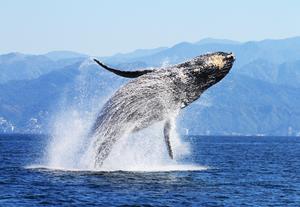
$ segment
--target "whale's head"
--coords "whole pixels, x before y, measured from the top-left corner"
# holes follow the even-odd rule
[[[196,78],[198,83],[200,84],[203,91],[223,79],[229,72],[232,67],[235,60],[235,56],[231,53],[220,52],[216,52],[214,53],[204,54],[193,59],[190,69],[192,73]]]

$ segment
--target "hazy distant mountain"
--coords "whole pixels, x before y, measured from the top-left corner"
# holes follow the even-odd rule
[[[4,84],[0,84],[0,129],[6,127],[6,132],[9,132],[7,128],[7,122],[11,124],[14,132],[47,132],[48,123],[53,117],[54,114],[61,110],[62,105],[66,104],[67,107],[72,107],[73,105],[84,106],[90,109],[89,104],[95,99],[103,95],[110,93],[123,83],[124,79],[115,80],[115,77],[103,70],[99,70],[99,67],[91,62],[89,59],[84,62],[75,64],[56,70],[32,80],[12,81]],[[3,123],[3,127],[1,125],[1,120],[7,120]]]
[[[189,131],[190,134],[236,134],[251,135],[255,134],[268,135],[300,135],[300,37],[278,40],[267,40],[255,42],[238,43],[225,40],[206,39],[194,44],[185,42],[180,43],[168,48],[161,48],[150,50],[140,50],[127,54],[120,54],[110,57],[100,58],[114,67],[126,70],[130,70],[153,66],[158,66],[176,63],[209,51],[233,51],[237,58],[236,63],[229,76],[215,86],[211,88],[196,102],[185,109],[180,117],[179,130],[183,132]],[[97,111],[114,90],[129,80],[124,78],[118,77],[98,67],[91,59],[80,56],[58,55],[56,61],[44,55],[28,55],[17,53],[0,55],[0,132],[47,132],[49,123],[54,114],[63,106],[67,110],[73,107],[80,108],[84,112]]]
[[[83,62],[84,58],[75,57],[71,59],[69,55],[64,59],[57,60],[55,61],[51,59],[44,55],[28,55],[20,53],[9,53],[7,54],[0,55],[0,83],[4,83],[13,80],[28,80],[37,78],[42,75],[46,74],[50,72],[78,62]]]
[[[10,53],[8,54],[0,55],[0,83],[3,83],[12,80],[20,80],[33,79],[38,77],[43,74],[47,73],[58,68],[58,66],[51,60],[44,56],[40,55],[27,55],[19,53]]]
[[[280,65],[279,66],[277,79],[276,83],[283,85],[287,85],[292,86],[296,88],[300,88],[300,57],[299,60],[290,62],[286,62]]]
[[[14,130],[21,130],[20,127],[24,127],[22,130],[28,130],[24,126],[32,119],[38,119],[39,122],[44,122],[48,119],[53,108],[55,108],[58,100],[64,88],[64,86],[74,80],[74,76],[76,75],[76,70],[72,68],[75,66],[71,66],[60,70],[57,70],[41,76],[39,78],[31,80],[15,81],[11,81],[7,83],[0,85],[0,89],[1,99],[0,106],[1,116],[8,120],[16,126]]]
[[[88,55],[75,52],[69,51],[53,51],[49,52],[43,55],[54,61],[56,61],[64,59],[71,59],[80,58],[84,58],[88,57]]]
[[[145,56],[149,56],[155,54],[164,50],[168,48],[166,47],[158,47],[160,48],[148,49],[138,49],[132,52],[128,53],[119,53],[110,57],[102,58],[107,62],[113,63],[111,62],[117,62],[122,63],[131,61]]]
[[[135,61],[140,61],[144,62],[149,65],[152,64],[157,66],[163,64],[167,62],[171,64],[178,62],[180,62],[198,55],[204,53],[217,51],[234,52],[237,58],[236,66],[241,66],[251,62],[257,59],[264,59],[272,63],[277,64],[283,63],[289,61],[294,61],[299,60],[300,54],[300,36],[295,38],[291,38],[280,40],[267,40],[255,42],[253,41],[239,44],[217,43],[199,44],[201,45],[185,42],[179,43],[172,47],[151,55],[133,59]]]
[[[240,42],[226,39],[222,39],[208,38],[204,38],[197,42],[194,43],[198,45],[209,44],[240,44]]]
[[[265,59],[256,59],[251,62],[244,65],[238,68],[235,72],[240,74],[248,76],[252,78],[268,82],[272,83],[276,83],[276,82],[278,78],[279,69],[279,65],[273,63]]]

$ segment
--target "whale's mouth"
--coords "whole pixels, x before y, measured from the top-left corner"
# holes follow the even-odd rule
[[[235,55],[233,53],[229,53],[225,58],[225,60],[227,60],[233,62],[235,61]]]
[[[222,71],[226,71],[226,75],[232,67],[235,60],[235,55],[232,53],[230,53],[226,55],[224,59],[225,63],[223,69],[222,67]]]

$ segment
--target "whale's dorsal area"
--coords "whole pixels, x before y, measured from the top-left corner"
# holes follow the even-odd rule
[[[119,76],[127,78],[136,78],[143,75],[149,73],[154,71],[152,70],[148,70],[132,71],[123,71],[109,67],[106,65],[102,63],[96,59],[94,59],[95,62],[102,67],[111,72]]]

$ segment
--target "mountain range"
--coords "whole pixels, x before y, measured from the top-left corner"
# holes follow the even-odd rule
[[[236,56],[236,63],[228,76],[219,83],[206,91],[200,99],[182,111],[178,119],[178,129],[181,133],[215,135],[275,135],[279,136],[292,135],[300,136],[300,36],[286,39],[243,42],[221,39],[215,39],[207,38],[194,43],[182,42],[171,47],[160,47],[152,49],[139,49],[130,53],[98,58],[110,65],[122,69],[130,70],[151,67],[158,67],[181,62],[204,53],[216,51],[234,52]],[[13,53],[0,55],[0,133],[49,133],[52,120],[61,110],[75,109],[84,115],[90,114],[94,115],[105,101],[114,91],[128,80],[113,75],[99,68],[88,55],[70,51],[55,51],[44,54],[36,55]]]

